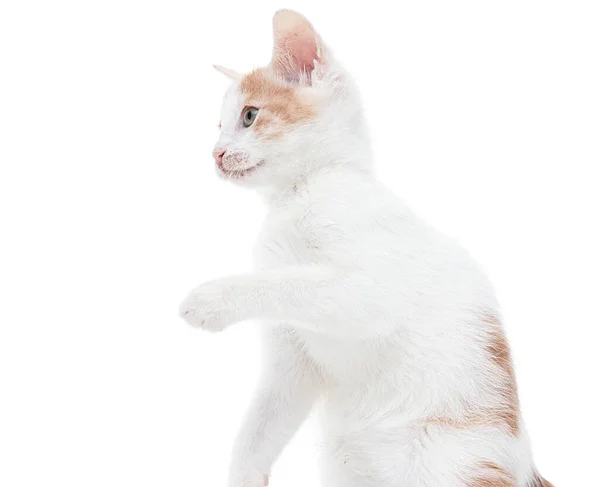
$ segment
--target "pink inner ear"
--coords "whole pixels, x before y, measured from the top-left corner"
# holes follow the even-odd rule
[[[310,73],[314,68],[314,62],[317,57],[317,51],[314,39],[302,37],[295,33],[289,33],[281,42],[283,48],[288,54],[294,62],[295,73],[287,73],[290,74],[298,74],[305,70]]]
[[[306,18],[295,12],[288,10],[281,10],[276,13],[273,20],[274,44],[272,63],[273,69],[289,80],[298,80],[305,70],[309,75],[315,68],[315,60],[321,62],[319,55],[320,41],[316,32]]]

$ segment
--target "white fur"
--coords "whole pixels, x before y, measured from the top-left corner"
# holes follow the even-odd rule
[[[422,419],[434,417],[460,418],[466,405],[475,410],[501,405],[502,399],[493,393],[497,377],[482,346],[482,312],[500,313],[490,284],[467,253],[454,242],[420,220],[373,176],[367,133],[357,91],[350,78],[328,53],[326,66],[317,63],[309,82],[297,89],[319,108],[316,120],[295,126],[280,139],[266,142],[238,126],[244,100],[236,81],[225,97],[221,119],[222,133],[216,147],[236,153],[245,152],[244,167],[261,164],[256,170],[235,182],[258,189],[267,199],[270,209],[255,251],[256,272],[213,281],[194,289],[181,305],[181,315],[192,325],[215,331],[245,320],[262,319],[267,353],[263,377],[233,451],[230,487],[260,487],[282,450],[313,407],[318,407],[326,446],[322,461],[323,487],[456,487],[468,485],[469,476],[481,461],[491,461],[514,475],[521,487],[528,483],[534,470],[524,427],[516,439],[499,427],[481,425],[463,429],[423,423]]]

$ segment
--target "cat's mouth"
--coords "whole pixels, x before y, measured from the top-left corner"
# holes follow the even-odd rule
[[[239,169],[229,169],[224,167],[220,160],[216,165],[218,170],[218,174],[229,179],[237,179],[242,178],[253,172],[262,165],[263,161],[260,161],[253,166]]]

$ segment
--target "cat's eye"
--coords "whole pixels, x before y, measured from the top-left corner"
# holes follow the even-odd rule
[[[244,111],[242,115],[243,126],[247,128],[251,126],[254,122],[258,113],[258,109],[254,107],[249,107],[244,110]]]

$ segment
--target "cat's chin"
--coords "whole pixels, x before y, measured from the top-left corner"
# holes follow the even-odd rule
[[[263,161],[260,161],[253,166],[247,168],[230,170],[225,168],[221,165],[217,163],[216,168],[217,172],[220,177],[226,180],[238,180],[246,178],[250,175],[254,173],[257,169],[263,165]]]

